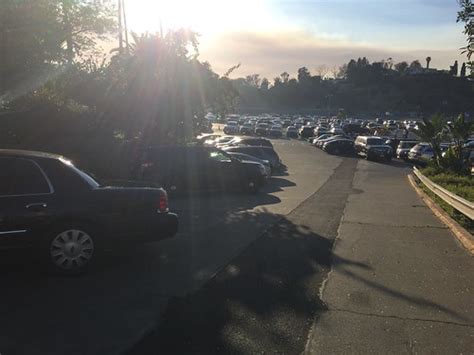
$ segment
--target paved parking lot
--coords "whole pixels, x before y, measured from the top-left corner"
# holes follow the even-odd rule
[[[137,340],[154,324],[171,297],[184,295],[197,289],[283,215],[287,215],[322,186],[341,162],[341,158],[327,155],[303,142],[294,140],[275,140],[274,145],[288,169],[287,174],[272,178],[262,193],[257,195],[231,194],[178,198],[170,201],[171,209],[180,214],[180,232],[176,238],[139,247],[133,250],[108,253],[102,263],[91,273],[75,278],[50,277],[37,270],[34,263],[28,261],[30,256],[22,251],[2,252],[0,259],[0,280],[2,287],[0,298],[0,354],[27,353],[31,354],[116,353],[124,349]]]
[[[52,277],[41,272],[31,260],[31,255],[20,250],[0,253],[0,354],[118,354],[139,343],[132,353],[174,351],[177,343],[173,322],[161,328],[155,328],[160,322],[177,318],[202,309],[205,326],[194,323],[178,323],[179,330],[192,337],[197,325],[202,331],[202,339],[209,339],[199,349],[215,349],[219,347],[252,353],[270,349],[292,353],[303,351],[311,324],[316,319],[306,351],[315,353],[326,352],[337,347],[342,351],[353,343],[365,350],[368,343],[357,343],[358,333],[352,332],[341,337],[331,332],[335,324],[344,325],[340,313],[360,312],[367,332],[384,314],[387,303],[392,308],[390,318],[399,313],[408,320],[401,325],[393,324],[400,332],[407,332],[397,341],[401,351],[406,338],[416,337],[426,343],[432,334],[431,328],[426,328],[414,335],[404,324],[412,324],[404,312],[420,312],[423,324],[439,326],[438,322],[452,322],[454,327],[467,327],[459,349],[465,348],[472,334],[472,321],[468,312],[474,308],[468,282],[461,270],[472,270],[472,262],[406,183],[405,177],[410,168],[398,160],[385,164],[329,155],[301,141],[283,139],[272,142],[289,171],[269,180],[263,191],[257,195],[239,194],[198,195],[172,199],[169,207],[180,215],[180,231],[175,238],[127,250],[108,252],[101,263],[90,273],[74,278]],[[361,308],[375,291],[384,295],[375,315]],[[377,349],[388,352],[390,343],[380,336]],[[409,285],[399,275],[411,274],[418,264],[422,269],[414,274]],[[438,272],[430,268],[432,263],[445,272],[443,283],[438,283]],[[429,264],[412,262],[429,250]],[[441,336],[436,346],[448,350],[451,343]],[[235,270],[241,270],[236,282],[227,283],[227,275],[235,276]],[[356,273],[362,268],[371,271],[361,279]],[[321,302],[319,288],[328,277]],[[219,315],[228,317],[225,327],[221,326]],[[457,263],[447,263],[445,256],[456,257]],[[234,314],[229,314],[227,300],[231,300]],[[187,352],[193,343],[183,344],[182,348]],[[457,288],[456,295],[443,292]],[[383,274],[383,279],[366,280]],[[331,245],[337,236],[335,250]],[[288,244],[288,236],[296,240]],[[163,340],[162,334],[171,334]],[[333,272],[327,275],[332,264]]]

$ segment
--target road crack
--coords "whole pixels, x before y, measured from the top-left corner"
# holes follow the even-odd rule
[[[331,309],[329,308],[323,312],[327,312],[348,313],[358,315],[370,317],[383,318],[395,319],[405,321],[415,321],[441,324],[452,325],[470,328],[474,328],[474,324],[458,323],[458,322],[438,320],[434,319],[417,318],[407,317],[402,317],[391,315],[384,315],[372,313],[359,312],[350,310],[335,308]]]

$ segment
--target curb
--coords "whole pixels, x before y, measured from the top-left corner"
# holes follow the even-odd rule
[[[441,221],[449,228],[452,233],[465,249],[472,255],[474,255],[474,236],[465,229],[454,220],[440,207],[423,191],[418,187],[413,176],[411,174],[407,175],[408,180],[415,191],[420,197],[424,202]]]

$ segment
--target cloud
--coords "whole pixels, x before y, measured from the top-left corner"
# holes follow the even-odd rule
[[[269,78],[276,76],[285,71],[295,75],[299,67],[306,66],[310,70],[321,64],[325,64],[330,67],[346,63],[351,59],[365,56],[371,61],[376,61],[392,57],[396,62],[404,60],[409,61],[417,59],[423,63],[427,55],[432,57],[431,67],[446,68],[456,60],[460,61],[464,60],[457,48],[438,50],[417,49],[403,50],[380,47],[361,42],[353,43],[341,36],[317,35],[304,31],[289,31],[266,33],[244,32],[246,31],[223,33],[207,41],[203,41],[201,48],[201,59],[209,61],[217,73],[223,73],[230,67],[240,62],[241,67],[233,76],[243,76],[253,73],[258,73]]]

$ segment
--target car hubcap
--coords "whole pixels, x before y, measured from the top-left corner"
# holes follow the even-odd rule
[[[88,263],[92,257],[94,250],[94,244],[92,239],[86,232],[79,230],[67,230],[57,235],[53,240],[50,247],[50,255],[52,260],[55,265],[65,270],[80,269]]]

